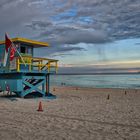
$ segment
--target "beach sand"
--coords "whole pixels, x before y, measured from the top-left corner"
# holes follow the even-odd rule
[[[1,93],[0,100],[0,140],[58,140],[140,140],[140,90],[130,89],[124,90],[126,89],[100,89],[69,87],[65,87],[52,87],[51,90],[56,96],[57,94],[57,99],[53,100],[44,99],[42,98],[32,99],[10,98],[5,98]],[[43,112],[37,112],[39,101],[41,101],[43,106]]]

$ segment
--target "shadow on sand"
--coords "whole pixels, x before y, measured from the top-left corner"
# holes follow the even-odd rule
[[[41,94],[37,93],[34,92],[29,94],[23,98],[18,96],[16,93],[9,94],[1,92],[0,93],[0,99],[7,99],[11,101],[19,101],[17,100],[22,98],[23,99],[29,99],[40,98],[43,96]]]

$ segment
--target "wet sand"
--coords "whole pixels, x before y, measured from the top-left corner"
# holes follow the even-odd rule
[[[52,87],[51,90],[56,96],[57,94],[57,99],[53,100],[43,99],[44,98],[34,99],[8,98],[3,97],[2,98],[3,94],[1,94],[0,99],[0,140],[39,140],[102,140],[140,140],[140,90],[130,89],[96,89],[88,88],[66,87]],[[43,112],[37,112],[39,101],[41,101],[43,106]]]

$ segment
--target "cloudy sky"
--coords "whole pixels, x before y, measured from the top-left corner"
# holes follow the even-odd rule
[[[49,42],[51,47],[49,48],[42,48],[35,51],[36,56],[46,57],[50,58],[59,59],[60,71],[69,72],[90,72],[115,71],[121,71],[123,70],[131,72],[136,71],[140,69],[140,0],[0,0],[0,37],[2,41],[4,38],[4,33],[7,32],[9,33],[10,37],[23,37],[42,41]]]

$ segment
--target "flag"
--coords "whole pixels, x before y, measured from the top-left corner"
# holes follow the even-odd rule
[[[10,47],[10,60],[11,62],[14,58],[16,50],[13,43],[8,36],[6,32],[5,37],[5,45],[6,49],[5,47],[7,54]]]
[[[10,57],[10,61],[12,61],[14,58],[16,50],[14,47],[11,47]]]
[[[11,46],[12,48],[12,42],[8,37],[7,32],[5,35],[5,42],[6,52],[8,52],[8,50]]]

